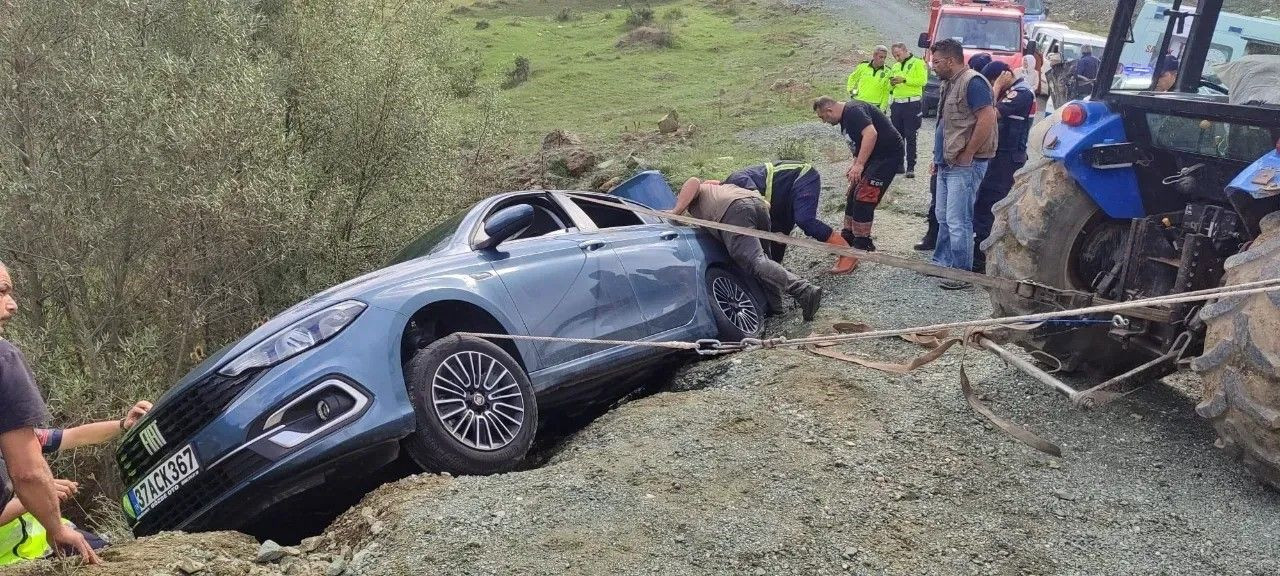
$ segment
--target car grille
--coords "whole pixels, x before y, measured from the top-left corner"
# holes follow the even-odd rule
[[[130,487],[141,477],[161,462],[177,448],[186,444],[194,434],[214,420],[246,387],[257,372],[249,372],[236,377],[227,377],[215,373],[198,382],[182,394],[153,409],[155,416],[143,424],[155,422],[166,443],[163,449],[151,455],[145,448],[139,434],[134,434],[125,440],[117,452],[117,460],[125,487]]]
[[[249,450],[245,449],[230,456],[216,467],[204,470],[149,512],[135,525],[133,531],[139,537],[151,535],[162,531],[175,529],[203,508],[224,494],[239,482],[269,465],[272,461]]]

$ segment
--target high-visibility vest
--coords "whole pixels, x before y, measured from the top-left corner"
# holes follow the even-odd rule
[[[807,163],[781,163],[777,164],[771,163],[766,163],[765,168],[766,172],[764,198],[767,203],[772,203],[771,200],[775,174],[780,171],[793,170],[800,170],[796,177],[797,179],[805,174],[812,169],[812,165]]]
[[[856,66],[854,71],[848,76],[846,87],[851,98],[866,102],[883,109],[887,107],[890,86],[888,82],[889,76],[889,66],[883,65],[878,69],[874,68],[869,61],[864,61]]]
[[[888,75],[889,78],[902,77],[905,81],[896,85],[890,85],[890,101],[899,99],[916,98],[922,97],[925,86],[928,80],[928,67],[923,60],[910,54],[905,61],[895,63]]]
[[[0,566],[31,560],[43,558],[49,551],[46,530],[30,513],[25,513],[16,519],[0,527]]]

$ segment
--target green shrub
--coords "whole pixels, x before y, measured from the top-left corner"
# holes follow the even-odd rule
[[[494,88],[479,81],[480,60],[459,48],[441,16],[448,7],[438,0],[404,3],[391,8],[361,0],[229,2],[218,0],[149,3],[145,20],[132,0],[47,0],[40,2],[0,4],[0,43],[7,55],[0,71],[0,131],[8,145],[0,149],[0,259],[10,264],[24,306],[8,336],[27,352],[59,426],[119,417],[136,399],[155,399],[201,359],[307,295],[374,268],[424,228],[488,192],[484,171],[503,145],[504,112],[494,102]],[[81,481],[84,506],[98,493],[117,506],[121,488],[108,446],[56,458],[56,471]]]
[[[638,28],[652,25],[655,16],[653,9],[647,6],[631,7],[624,23],[628,29]]]

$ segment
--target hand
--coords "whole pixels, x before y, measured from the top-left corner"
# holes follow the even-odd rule
[[[905,82],[904,78],[900,76],[895,76],[891,78],[890,77],[890,81],[891,85],[895,85]]]
[[[962,151],[957,157],[953,165],[959,167],[969,167],[973,165],[973,155]]]
[[[152,403],[144,400],[138,402],[128,410],[125,417],[122,421],[122,427],[126,430],[131,429],[152,407]]]
[[[930,163],[930,170],[929,172],[930,176],[934,176],[937,174],[938,170],[938,165],[934,163]]]
[[[54,479],[54,486],[58,494],[59,500],[64,501],[78,493],[78,483],[65,479]]]
[[[846,176],[850,184],[860,182],[862,174],[864,168],[863,165],[855,161],[850,167],[846,173]]]
[[[101,564],[102,561],[88,543],[82,534],[60,522],[55,530],[46,528],[48,540],[57,555],[61,556],[68,553],[78,553],[86,564]]]
[[[1001,98],[1004,94],[1014,82],[1014,77],[1011,71],[1003,71],[993,84],[993,90],[997,98]]]

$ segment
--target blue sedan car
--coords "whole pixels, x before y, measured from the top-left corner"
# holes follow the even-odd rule
[[[609,389],[623,374],[652,365],[673,350],[643,346],[475,337],[458,333],[552,336],[565,338],[658,341],[715,338],[731,341],[762,335],[765,305],[758,287],[735,270],[722,246],[706,232],[581,199],[586,194],[529,190],[490,197],[418,238],[390,266],[334,287],[294,306],[198,365],[125,437],[116,455],[126,490],[121,502],[138,536],[169,530],[235,529],[274,504],[345,476],[366,474],[405,453],[424,470],[484,475],[511,469],[526,455],[538,429],[539,417],[628,392]],[[612,195],[586,195],[615,204],[630,202]]]

